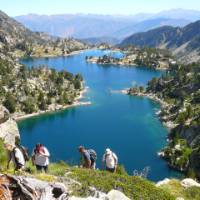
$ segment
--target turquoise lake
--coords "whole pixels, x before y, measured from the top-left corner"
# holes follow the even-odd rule
[[[18,123],[23,145],[27,146],[31,151],[36,143],[43,143],[49,150],[51,154],[51,161],[56,161],[63,160],[73,164],[78,164],[79,156],[77,149],[78,145],[84,145],[85,147],[95,149],[98,155],[97,167],[101,168],[101,159],[104,152],[105,148],[109,147],[118,155],[120,163],[124,165],[129,174],[133,174],[133,170],[141,170],[146,167],[151,167],[148,176],[149,180],[157,181],[167,177],[177,177],[178,173],[168,168],[166,162],[161,159],[157,156],[157,152],[164,146],[166,142],[167,130],[157,118],[156,113],[159,109],[158,104],[146,98],[136,97],[121,94],[116,91],[135,85],[146,85],[148,81],[155,77],[161,76],[161,72],[141,67],[121,67],[109,65],[104,66],[85,62],[85,56],[98,56],[108,54],[108,51],[93,50],[89,50],[79,54],[67,57],[45,58],[22,60],[21,62],[28,66],[34,66],[45,65],[60,70],[64,69],[75,74],[80,72],[83,76],[85,81],[85,86],[89,88],[82,101],[91,101],[92,105],[75,107],[55,113],[47,114],[25,120]],[[113,56],[121,57],[123,54],[114,52]]]

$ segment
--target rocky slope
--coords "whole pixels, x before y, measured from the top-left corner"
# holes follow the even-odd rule
[[[87,48],[88,46],[79,41],[72,39],[65,39],[53,37],[43,33],[39,32],[33,32],[26,28],[21,24],[8,16],[4,13],[0,11],[0,53],[7,54],[11,55],[15,57],[28,56],[48,56],[65,55],[73,51],[80,50]]]
[[[47,67],[32,68],[28,68],[18,63],[18,57],[29,56],[50,56],[67,55],[71,52],[87,48],[87,46],[77,40],[71,39],[51,38],[53,37],[40,33],[35,33],[29,30],[2,12],[0,12],[0,87],[0,104],[3,104],[11,113],[18,114],[14,116],[34,113],[39,111],[54,110],[73,103],[80,94],[80,92],[83,88],[82,82],[83,80],[81,75],[77,75],[75,76],[65,71],[58,72]]]
[[[147,93],[154,93],[162,102],[166,102],[166,106],[164,106],[159,115],[162,121],[173,126],[171,126],[172,129],[169,136],[169,145],[163,150],[163,154],[164,158],[168,161],[171,166],[184,172],[190,176],[195,176],[200,179],[200,164],[199,160],[200,156],[200,136],[199,132],[200,128],[200,120],[199,122],[200,114],[200,103],[199,99],[200,79],[199,77],[200,69],[198,64],[193,64],[189,65],[176,65],[170,68],[169,72],[164,76],[158,79],[154,79],[149,82],[147,89]]]
[[[49,182],[39,180],[31,177],[16,176],[0,175],[0,194],[1,200],[16,200],[20,199],[20,200],[24,199],[29,200],[64,200],[115,200],[130,200],[129,198],[125,196],[122,192],[116,190],[112,190],[107,194],[104,193],[91,188],[91,194],[92,196],[84,198],[77,197],[73,196],[70,196],[70,185],[74,184],[74,180],[72,179],[66,179],[64,183],[57,182],[51,183],[47,183]],[[77,184],[81,184],[79,183],[77,182]]]
[[[200,26],[200,21],[196,21],[198,22],[192,23],[182,28],[177,27],[175,28],[170,26],[166,26],[151,30],[150,31],[141,33],[135,34],[127,38],[120,44],[121,46],[130,45],[135,45],[141,47],[148,47],[161,48],[161,49],[165,48],[170,50],[174,53],[173,54],[177,56],[181,62],[188,63],[200,61],[199,51]]]
[[[0,58],[0,74],[1,78],[0,83],[0,104],[2,104],[13,114],[22,115],[40,111],[50,110],[55,108],[59,106],[61,107],[65,105],[72,104],[79,95],[83,87],[82,82],[83,80],[81,75],[77,75],[75,76],[65,71],[58,72],[52,69],[49,69],[45,67],[35,68],[28,68],[13,61],[8,61]]]
[[[1,106],[0,107],[0,138],[4,140],[4,142],[10,144],[14,144],[15,142],[16,137],[20,137],[18,128],[17,124],[14,120],[10,118],[10,114],[8,110],[5,107]]]
[[[125,175],[96,172],[91,170],[77,169],[70,167],[64,167],[60,165],[56,165],[57,169],[61,168],[64,175],[38,174],[29,174],[25,173],[24,175],[6,175],[0,174],[0,194],[1,200],[67,200],[142,200],[181,200],[199,200],[200,188],[200,184],[194,180],[187,178],[182,180],[168,179],[167,178],[154,184],[140,177],[133,177]],[[84,177],[84,180],[78,179],[74,176],[78,171],[80,172],[76,176]],[[93,178],[89,175],[87,175],[90,173],[92,174]],[[98,182],[94,182],[98,180]]]

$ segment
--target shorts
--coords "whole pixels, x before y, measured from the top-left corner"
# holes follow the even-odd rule
[[[15,168],[16,171],[24,168],[24,165],[23,165],[19,163],[18,163],[16,167]]]
[[[110,168],[106,167],[106,171],[108,171],[112,173],[116,172],[115,171],[115,168]]]
[[[38,171],[42,171],[44,168],[45,173],[47,173],[48,169],[48,165],[44,166],[36,165],[37,172]]]

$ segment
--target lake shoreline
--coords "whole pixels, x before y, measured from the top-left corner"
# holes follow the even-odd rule
[[[22,115],[14,116],[12,116],[13,119],[18,122],[26,119],[38,116],[45,114],[51,113],[55,113],[61,111],[63,111],[69,108],[80,106],[85,106],[93,104],[89,101],[85,102],[79,101],[85,96],[83,95],[87,92],[87,88],[85,88],[85,89],[81,91],[79,96],[76,97],[74,102],[70,105],[64,105],[66,106],[58,105],[57,109],[56,107],[52,110],[53,109],[49,109],[44,111],[39,111],[34,113]]]
[[[156,114],[159,118],[160,120],[166,128],[170,131],[178,125],[172,122],[173,121],[164,120],[165,116],[162,116],[161,118],[161,114],[164,109],[168,109],[170,106],[170,104],[169,104],[165,101],[157,96],[153,93],[145,93],[137,92],[133,94],[133,93],[130,94],[129,90],[125,89],[120,91],[122,92],[120,93],[133,96],[144,97],[156,102],[160,104],[161,108],[160,109]]]

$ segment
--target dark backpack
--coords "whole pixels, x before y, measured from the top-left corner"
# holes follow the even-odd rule
[[[20,146],[16,146],[19,148],[22,153],[24,157],[25,161],[29,161],[30,157],[29,159],[28,149],[21,145]]]
[[[93,149],[89,149],[88,151],[90,155],[90,159],[94,161],[98,160],[97,159],[97,155],[96,153]]]

